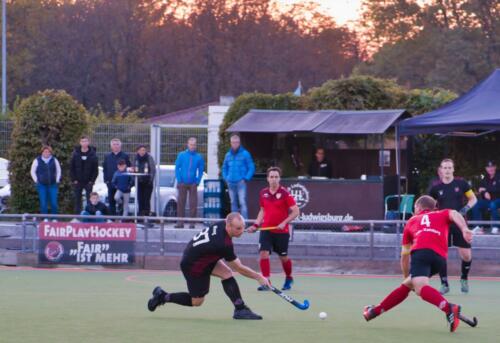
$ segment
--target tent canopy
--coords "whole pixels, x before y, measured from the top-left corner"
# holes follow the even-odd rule
[[[227,129],[230,132],[250,132],[273,133],[310,132],[316,133],[329,134],[382,134],[402,116],[406,111],[400,110],[347,111],[325,110],[312,112],[306,111],[280,110],[258,110],[252,109]]]
[[[419,116],[401,121],[399,125],[401,135],[411,135],[423,133],[450,133],[464,131],[479,131],[500,130],[500,69],[496,69],[489,77],[474,87],[469,91],[460,97],[438,109]]]

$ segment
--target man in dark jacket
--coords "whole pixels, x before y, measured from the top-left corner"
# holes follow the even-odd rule
[[[500,176],[497,172],[497,168],[496,163],[492,161],[488,161],[485,168],[486,172],[486,176],[481,181],[479,185],[479,192],[478,201],[472,209],[472,216],[473,220],[482,220],[482,211],[490,209],[491,219],[494,221],[499,221],[500,217],[498,211],[500,207]],[[491,234],[498,234],[498,225],[493,224]],[[481,227],[475,227],[474,230],[477,233],[481,231]]]
[[[98,160],[95,147],[89,145],[90,142],[88,136],[82,136],[80,140],[80,146],[75,148],[70,163],[70,173],[74,191],[75,203],[74,202],[75,213],[80,214],[82,207],[82,192],[85,190],[86,199],[88,204],[93,186],[98,175]]]
[[[308,172],[309,176],[314,177],[323,177],[332,178],[332,168],[330,163],[325,157],[325,150],[322,148],[317,148],[315,155],[315,159],[310,163]]]
[[[151,211],[150,205],[154,182],[155,178],[156,170],[155,162],[152,156],[148,154],[146,146],[140,144],[137,149],[137,153],[135,159],[135,172],[140,173],[148,174],[138,178],[138,188],[137,193],[139,209],[139,215],[148,216],[150,215]]]
[[[106,155],[103,162],[103,177],[108,189],[108,198],[110,214],[112,215],[116,215],[116,204],[115,197],[116,189],[112,183],[113,176],[117,169],[118,161],[123,159],[126,163],[127,167],[131,165],[129,157],[126,153],[122,152],[121,149],[122,144],[119,138],[115,138],[110,141],[111,152]]]

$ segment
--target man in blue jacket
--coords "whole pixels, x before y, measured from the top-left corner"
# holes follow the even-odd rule
[[[189,192],[189,217],[194,218],[196,217],[197,204],[197,187],[201,181],[204,170],[204,162],[203,158],[196,150],[197,141],[195,137],[189,137],[186,150],[179,153],[175,163],[175,171],[177,183],[178,195],[178,202],[177,215],[180,219],[185,217],[185,209],[187,197]],[[184,223],[180,220],[175,226],[175,228],[184,228]],[[190,223],[190,229],[195,227],[194,223]]]
[[[231,204],[231,212],[240,212],[245,219],[248,219],[248,210],[246,202],[246,197],[247,189],[246,182],[250,180],[253,176],[255,171],[255,166],[250,153],[241,146],[240,137],[237,135],[232,135],[230,138],[231,149],[226,153],[222,169],[223,179],[227,182]]]
[[[114,174],[117,170],[118,160],[124,160],[127,167],[131,166],[130,160],[128,155],[122,151],[121,152],[122,144],[119,138],[113,138],[110,142],[111,152],[106,155],[103,162],[103,177],[108,189],[108,198],[110,214],[112,215],[116,215],[116,207],[115,194],[117,190],[113,184],[112,181]]]

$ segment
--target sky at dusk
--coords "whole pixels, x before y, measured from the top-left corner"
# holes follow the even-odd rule
[[[344,24],[351,20],[355,20],[359,18],[359,11],[361,4],[362,0],[312,0],[318,3],[324,8],[327,13],[333,16],[338,24]],[[291,4],[303,1],[304,0],[277,0],[284,4]]]

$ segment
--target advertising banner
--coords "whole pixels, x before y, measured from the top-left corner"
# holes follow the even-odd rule
[[[134,262],[135,252],[136,230],[136,225],[132,223],[79,223],[57,222],[42,222],[39,226],[39,261],[43,263],[74,264],[92,264],[96,265],[109,264],[130,264]]]
[[[331,222],[355,220],[383,219],[384,211],[384,192],[382,182],[352,181],[346,181],[342,182],[315,180],[292,180],[282,179],[281,183],[291,194],[294,198],[300,210],[300,214],[296,221],[325,222]],[[255,218],[259,210],[259,192],[264,188],[268,186],[266,180],[250,180],[247,189],[247,194],[249,214],[249,218]]]

